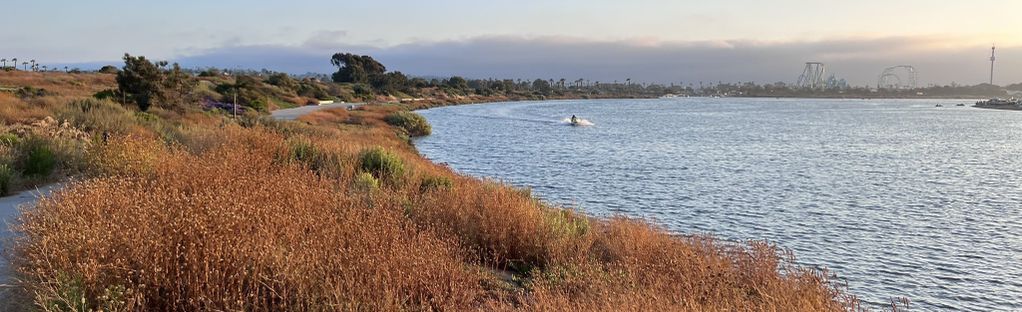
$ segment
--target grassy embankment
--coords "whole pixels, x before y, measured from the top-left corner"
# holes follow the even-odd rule
[[[537,201],[525,190],[456,174],[421,157],[408,142],[409,135],[429,132],[406,105],[371,105],[355,111],[321,111],[292,122],[278,122],[251,116],[236,121],[218,112],[154,110],[146,113],[105,100],[88,99],[92,93],[112,87],[112,78],[98,75],[55,76],[34,82],[52,92],[41,96],[0,93],[1,162],[22,179],[43,181],[61,175],[79,177],[62,191],[25,211],[15,226],[16,238],[5,246],[19,281],[5,292],[7,309],[59,311],[244,310],[254,311],[351,310],[388,311],[400,310],[653,311],[838,311],[852,308],[855,300],[834,285],[825,273],[793,265],[791,255],[762,242],[729,243],[706,236],[676,236],[645,222],[623,218],[595,219]],[[53,162],[47,174],[25,171],[35,165],[29,142],[48,150]],[[7,77],[0,76],[0,85],[23,87]]]

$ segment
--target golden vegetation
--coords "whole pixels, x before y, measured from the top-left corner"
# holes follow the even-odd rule
[[[767,244],[723,242],[704,236],[678,236],[639,220],[623,218],[597,219],[539,202],[526,190],[456,174],[419,156],[401,130],[387,125],[382,119],[401,108],[382,105],[351,111],[340,110],[314,113],[295,123],[250,118],[236,122],[224,117],[198,114],[157,116],[160,126],[154,126],[149,117],[136,117],[128,130],[84,147],[87,177],[24,212],[18,223],[10,257],[19,281],[6,302],[28,309],[50,311],[151,311],[155,310],[338,311],[841,311],[855,308],[855,300],[833,284],[825,273],[794,265],[791,256]],[[108,109],[96,109],[82,114],[112,114]]]

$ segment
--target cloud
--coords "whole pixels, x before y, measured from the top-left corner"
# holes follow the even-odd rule
[[[390,69],[421,76],[443,76],[458,75],[475,78],[564,78],[572,80],[582,78],[598,81],[611,81],[631,78],[635,81],[692,83],[726,81],[795,82],[805,61],[826,62],[828,72],[857,85],[875,84],[876,78],[885,67],[904,64],[916,66],[921,83],[976,83],[985,81],[988,74],[989,46],[967,43],[955,38],[919,37],[850,38],[821,41],[772,42],[751,40],[668,42],[647,39],[619,40],[592,40],[570,37],[483,36],[460,40],[424,41],[384,47],[344,44],[347,32],[319,32],[301,45],[231,45],[208,50],[178,59],[184,66],[209,66],[280,70],[296,73],[334,71],[329,62],[330,54],[340,51],[373,55]],[[998,48],[998,83],[1022,81],[1022,73],[1017,70],[1022,63],[1022,48]]]

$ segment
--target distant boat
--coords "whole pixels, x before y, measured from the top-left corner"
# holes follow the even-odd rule
[[[960,107],[962,106],[965,106],[965,104],[963,103],[959,103],[955,105]]]
[[[936,107],[943,107],[943,105],[941,104],[936,104],[935,108]]]
[[[1014,98],[1006,99],[993,98],[985,101],[979,101],[975,103],[975,106],[980,107],[1005,106],[1022,106],[1022,100]]]

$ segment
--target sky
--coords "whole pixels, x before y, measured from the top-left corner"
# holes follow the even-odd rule
[[[118,0],[0,0],[0,58],[36,59],[43,64],[81,66],[118,63],[124,53],[181,63],[185,67],[264,68],[295,73],[334,71],[328,59],[335,52],[370,54],[393,70],[419,76],[464,76],[472,78],[561,78],[605,81],[622,80],[669,83],[724,82],[796,82],[805,61],[825,62],[828,73],[857,85],[873,85],[885,66],[914,65],[921,84],[976,83],[988,81],[990,45],[997,43],[998,57],[995,84],[1022,83],[1022,0],[921,1],[913,0],[805,1],[801,0],[657,1],[550,0],[486,1],[435,0],[431,1],[223,0],[134,1]]]

